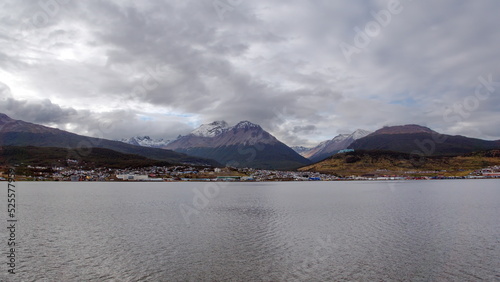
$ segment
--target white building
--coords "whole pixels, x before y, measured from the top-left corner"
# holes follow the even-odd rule
[[[145,181],[143,180],[148,180],[148,175],[130,174],[119,174],[115,176],[119,179],[126,180],[136,180],[136,181],[140,180]]]

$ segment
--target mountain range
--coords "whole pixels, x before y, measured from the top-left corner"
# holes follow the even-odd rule
[[[304,147],[295,148],[296,151],[301,155],[307,158],[313,162],[317,162],[322,160],[340,151],[348,148],[353,142],[370,134],[371,132],[359,129],[350,134],[342,134],[338,135],[332,139],[321,142],[320,144],[312,148],[308,149]]]
[[[58,167],[70,165],[85,167],[89,169],[101,167],[125,169],[126,168],[138,168],[152,166],[170,166],[172,163],[164,161],[150,159],[136,154],[125,154],[113,150],[101,148],[94,148],[87,153],[82,155],[75,159],[73,159],[74,152],[69,148],[45,147],[23,146],[1,146],[0,149],[1,154],[0,165],[24,164],[28,164],[32,166]]]
[[[118,141],[129,144],[139,146],[154,148],[160,148],[164,147],[169,144],[172,140],[166,140],[161,138],[159,139],[152,139],[151,137],[147,136],[134,136],[134,137],[119,139],[121,140],[116,140]]]
[[[301,156],[292,149],[277,139],[265,130],[259,125],[246,121],[242,121],[233,126],[229,126],[225,121],[216,121],[209,124],[204,124],[187,135],[181,136],[163,148],[191,155],[206,158],[210,158],[215,160],[222,164],[237,167],[252,167],[266,169],[294,169],[311,163],[309,160]]]
[[[384,127],[372,133],[359,129],[350,134],[342,134],[321,143],[314,148],[298,147],[290,148],[260,126],[248,121],[242,121],[231,127],[224,120],[202,125],[188,134],[171,141],[163,139],[155,140],[147,136],[124,139],[123,142],[84,136],[32,123],[12,119],[6,115],[0,113],[0,146],[27,146],[63,148],[80,155],[84,154],[93,148],[104,148],[124,154],[134,154],[154,160],[165,161],[172,164],[221,165],[282,170],[295,169],[328,158],[341,150],[348,149],[367,151],[389,151],[422,156],[455,156],[480,151],[500,149],[500,140],[492,141],[466,137],[441,134],[429,128],[415,124]]]
[[[368,135],[353,142],[348,148],[356,150],[381,150],[398,152],[426,156],[435,156],[440,155],[447,156],[460,155],[477,151],[491,150],[500,148],[500,140],[495,141],[491,141],[457,135],[450,135],[442,134],[423,126],[411,124],[407,125],[384,127]]]
[[[216,166],[220,165],[214,160],[195,157],[165,149],[136,146],[117,141],[110,140],[79,135],[61,130],[40,125],[13,119],[4,114],[0,113],[0,146],[26,146],[47,147],[70,148],[72,153],[71,158],[76,158],[87,155],[92,151],[92,148],[103,148],[113,150],[121,153],[139,155],[150,159],[164,161],[174,164],[179,164],[181,163],[199,165],[211,165]]]
[[[398,152],[371,150],[369,151],[359,150],[336,154],[320,162],[300,168],[299,171],[309,172],[308,171],[332,174],[341,176],[362,175],[380,176],[385,175],[428,176],[465,176],[479,169],[491,166],[500,165],[500,150],[493,150],[477,152],[458,156],[428,156],[415,158],[412,154]]]

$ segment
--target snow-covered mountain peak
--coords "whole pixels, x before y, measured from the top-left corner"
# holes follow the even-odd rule
[[[229,128],[227,122],[223,121],[214,121],[214,122],[207,124],[203,124],[199,127],[191,132],[190,134],[193,135],[201,137],[214,137],[222,133]]]
[[[352,135],[349,134],[340,134],[336,136],[333,139],[325,141],[323,142],[328,142],[332,141],[335,142],[339,142],[343,141],[347,139]]]
[[[371,132],[366,130],[360,129],[358,129],[351,134],[351,135],[354,140],[355,140],[365,137],[370,134],[371,134]]]
[[[171,142],[171,140],[161,139],[163,138],[157,139],[153,139],[149,136],[136,136],[134,137],[121,139],[120,141],[129,144],[133,145],[146,147],[159,148],[163,147],[167,145]]]
[[[240,129],[257,128],[262,128],[259,125],[252,123],[248,121],[241,121],[232,128],[236,129]]]
[[[340,134],[334,137],[333,139],[327,141],[337,142],[341,142],[350,138],[351,138],[354,140],[356,140],[364,137],[370,134],[372,132],[361,129],[357,129],[357,130],[350,134]]]
[[[301,155],[314,161],[318,161],[322,159],[332,155],[340,150],[345,149],[350,145],[356,140],[365,137],[372,132],[360,129],[359,129],[349,134],[340,134],[336,136],[332,139],[324,141],[319,144],[315,147],[310,150],[302,152]]]

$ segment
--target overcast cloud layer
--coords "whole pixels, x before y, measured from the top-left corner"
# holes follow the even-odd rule
[[[114,139],[139,135],[170,138],[185,134],[202,123],[225,119],[231,125],[243,119],[258,123],[288,145],[314,145],[321,141],[359,128],[375,130],[385,125],[417,123],[445,133],[500,140],[500,56],[499,1],[328,1],[255,1],[227,0],[165,1],[92,1],[59,0],[21,1],[13,0],[0,3],[0,111],[14,118],[48,125],[78,133]]]

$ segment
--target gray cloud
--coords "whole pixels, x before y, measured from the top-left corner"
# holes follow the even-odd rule
[[[59,105],[53,104],[49,99],[45,99],[35,102],[37,103],[29,102],[26,100],[16,100],[12,98],[7,98],[2,105],[2,111],[11,115],[17,113],[22,113],[22,117],[27,120],[32,121],[38,123],[54,123],[56,124],[63,123],[68,120],[69,120],[72,115],[76,115],[77,111],[71,108],[65,109],[61,108]]]
[[[367,24],[375,20],[373,14],[388,9],[389,1],[255,1],[238,3],[225,12],[222,19],[211,1],[70,1],[54,0],[45,2],[4,1],[0,14],[0,79],[3,83],[0,110],[17,118],[58,127],[82,134],[101,132],[103,137],[116,138],[145,134],[168,139],[187,132],[199,124],[224,119],[233,124],[243,119],[258,123],[289,145],[311,145],[340,133],[362,128],[372,130],[388,124],[420,123],[447,133],[494,139],[500,139],[500,131],[493,125],[498,123],[500,85],[461,117],[454,112],[445,117],[446,110],[471,101],[480,75],[500,82],[500,32],[497,28],[497,14],[500,4],[493,0],[478,3],[467,1],[400,1],[400,12],[392,17],[348,63],[339,45],[343,42],[354,46],[358,28],[364,30]],[[112,130],[98,130],[103,124],[113,124]],[[56,3],[49,7],[39,3]]]
[[[304,126],[296,126],[293,128],[293,132],[295,133],[299,133],[303,132],[308,133],[312,133],[316,130],[316,126],[314,125],[308,125]]]

